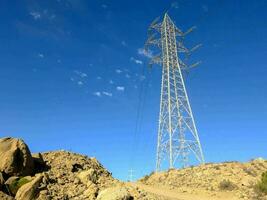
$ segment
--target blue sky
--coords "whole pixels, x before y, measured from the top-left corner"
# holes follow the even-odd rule
[[[159,106],[160,82],[161,74],[160,67],[156,66],[149,70],[146,65],[148,58],[141,52],[147,36],[147,28],[154,19],[168,10],[171,17],[181,29],[185,30],[196,24],[197,30],[186,37],[186,43],[189,47],[200,42],[204,45],[192,57],[192,62],[201,60],[202,64],[186,75],[186,84],[207,162],[217,162],[229,160],[246,161],[256,157],[267,157],[266,145],[267,115],[267,68],[266,64],[267,46],[267,2],[263,0],[254,1],[242,0],[234,0],[216,1],[212,0],[196,1],[183,0],[173,1],[146,0],[124,1],[120,0],[112,1],[103,0],[87,1],[83,0],[19,1],[0,0],[0,136],[10,136],[23,138],[33,152],[66,149],[96,157],[118,178],[126,180],[129,169],[133,169],[137,178],[154,170]],[[137,112],[141,106],[139,118]]]

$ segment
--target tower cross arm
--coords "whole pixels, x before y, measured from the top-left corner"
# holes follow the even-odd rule
[[[196,29],[196,26],[192,26],[192,27],[187,30],[187,31],[182,34],[183,37],[187,35]]]

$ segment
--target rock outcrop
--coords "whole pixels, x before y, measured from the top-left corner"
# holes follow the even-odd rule
[[[0,171],[3,172],[8,175],[13,175],[22,176],[29,175],[33,174],[34,166],[32,157],[28,147],[24,142],[23,140],[14,138],[6,137],[8,138],[4,138],[0,139]]]
[[[71,199],[77,198],[78,199],[95,199],[98,194],[98,191],[114,185],[120,182],[113,178],[109,172],[94,158],[90,158],[86,156],[81,155],[65,151],[56,151],[52,152],[43,153],[42,155],[45,161],[50,168],[46,173],[49,178],[47,186],[48,192],[48,196],[51,196],[51,198],[60,199],[66,198]]]
[[[25,184],[19,188],[16,194],[15,199],[18,200],[35,200],[39,191],[38,189],[42,181],[43,177],[42,175],[38,175],[36,178],[28,183]]]

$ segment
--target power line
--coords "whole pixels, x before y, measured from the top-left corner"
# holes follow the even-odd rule
[[[134,130],[133,135],[133,141],[131,150],[130,163],[130,168],[134,167],[135,166],[136,156],[136,152],[138,152],[139,143],[139,139],[141,138],[138,138],[141,130],[141,125],[143,121],[143,117],[144,107],[146,101],[147,87],[148,87],[147,84],[148,83],[146,73],[146,68],[143,67],[142,70],[140,77],[142,79],[143,79],[144,76],[145,78],[144,80],[139,80],[141,81],[139,89],[138,99],[138,103],[136,113],[136,118]]]

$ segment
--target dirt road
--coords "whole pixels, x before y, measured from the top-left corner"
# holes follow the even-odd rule
[[[237,200],[236,198],[231,195],[233,194],[225,193],[220,193],[219,195],[213,196],[205,194],[193,194],[177,192],[164,188],[160,188],[153,186],[146,185],[139,183],[128,183],[129,186],[134,187],[138,187],[138,188],[156,196],[163,200]]]

